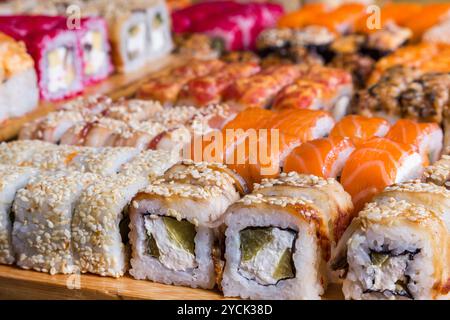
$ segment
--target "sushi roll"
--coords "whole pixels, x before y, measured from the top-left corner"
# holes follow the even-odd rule
[[[240,182],[235,180],[236,175],[221,165],[184,161],[168,170],[162,179],[154,181],[142,192],[133,199],[130,211],[131,224],[130,241],[132,245],[132,254],[130,274],[137,279],[146,279],[162,283],[205,288],[213,288],[215,284],[214,262],[212,257],[213,247],[215,239],[214,222],[221,217],[229,205],[239,199]]]
[[[435,26],[434,26],[425,32],[422,37],[422,41],[430,43],[439,43],[450,44],[450,42],[447,36],[445,35],[448,35],[450,31],[450,21],[448,20],[444,20],[444,21]]]
[[[174,39],[175,53],[180,55],[184,57],[189,57],[203,60],[214,59],[219,58],[224,50],[223,46],[223,42],[221,39],[213,38],[205,34],[197,33],[183,33],[181,34],[175,34]]]
[[[427,207],[403,200],[390,199],[385,201],[370,203],[365,208],[352,223],[341,240],[340,251],[334,261],[336,266],[344,269],[346,274],[343,284],[343,291],[346,299],[367,300],[426,300],[439,299],[448,300],[448,291],[449,241],[448,228],[444,222],[445,217],[431,207]],[[446,196],[441,194],[438,199],[442,199]]]
[[[77,33],[68,28],[65,17],[35,16],[4,16],[0,18],[0,30],[12,37],[25,43],[29,54],[33,57],[38,78],[38,83],[40,91],[40,96],[45,100],[57,100],[71,97],[82,91],[84,87],[83,80],[83,65],[78,37]]]
[[[443,155],[442,158],[426,168],[423,177],[426,182],[432,183],[437,185],[446,187],[448,190],[450,187],[450,156],[446,155]]]
[[[311,19],[315,17],[314,16],[322,13],[328,11],[328,7],[325,3],[317,2],[312,3],[307,3],[302,6],[299,10],[286,14],[278,20],[277,25],[280,28],[300,28],[305,26],[311,23]]]
[[[80,20],[79,40],[81,49],[83,64],[84,84],[87,86],[105,79],[112,73],[113,69],[110,54],[111,49],[108,39],[108,34],[106,22],[102,17],[87,17]]]
[[[73,256],[78,271],[82,273],[88,272],[104,276],[119,277],[124,275],[128,268],[127,232],[127,221],[129,205],[134,196],[148,184],[148,178],[144,176],[136,176],[118,175],[99,180],[85,189],[81,194],[75,207],[71,224]]]
[[[282,65],[268,68],[257,74],[246,78],[239,79],[229,86],[224,93],[224,100],[227,101],[227,104],[239,110],[250,108],[268,108],[276,95],[284,86],[291,84],[300,74],[300,70],[296,66]]]
[[[412,16],[406,21],[402,24],[413,31],[414,40],[420,40],[424,33],[432,27],[437,25],[441,22],[447,18],[450,12],[450,5],[447,3],[429,3],[431,4],[424,5],[422,9],[416,14]]]
[[[32,168],[3,165],[0,165],[0,174],[2,183],[0,189],[1,206],[0,207],[0,264],[11,264],[15,262],[15,252],[13,248],[11,235],[12,231],[12,206],[18,190],[23,188],[33,176],[37,175],[37,170]]]
[[[205,76],[210,73],[214,73],[224,67],[225,65],[222,61],[215,59],[203,61],[203,60],[192,59],[182,66],[170,70],[169,74],[153,78],[144,83],[139,89],[137,95],[138,99],[155,100],[165,105],[172,105],[177,101],[178,95],[183,87],[185,85],[191,80],[197,77]]]
[[[293,30],[289,28],[272,28],[262,31],[258,36],[256,43],[256,48],[259,55],[263,57],[266,57],[272,54],[275,54],[281,56],[285,56],[288,54],[290,47],[290,43],[293,36]]]
[[[114,104],[106,110],[102,112],[106,117],[130,123],[133,122],[140,122],[152,119],[158,112],[163,112],[164,108],[159,102],[155,101],[148,101],[142,100],[132,99],[130,100],[121,100]]]
[[[378,60],[384,56],[388,55],[407,43],[412,37],[412,32],[410,29],[398,26],[394,23],[388,23],[381,29],[371,33],[367,36],[367,40],[360,51],[376,60]]]
[[[416,146],[399,143],[385,138],[373,138],[358,146],[358,147],[350,156],[344,166],[340,180],[345,190],[352,196],[352,200],[357,211],[363,208],[364,204],[372,199],[374,195],[380,192],[386,187],[394,183],[398,183],[413,179],[421,178],[423,170],[423,158],[416,150]]]
[[[399,65],[386,69],[377,83],[372,85],[367,89],[357,92],[352,103],[352,109],[355,113],[369,117],[374,116],[388,118],[389,122],[394,122],[401,117],[401,110],[399,102],[399,98],[404,90],[407,88],[410,83],[420,75],[420,71],[415,68],[411,68],[406,66]]]
[[[450,105],[450,94],[449,90],[450,86],[450,74],[442,73],[426,73],[408,84],[401,94],[399,100],[402,116],[411,119],[422,121],[442,123],[445,109]]]
[[[299,173],[310,174],[326,178],[335,178],[339,177],[348,158],[355,148],[351,140],[351,139],[343,137],[330,137],[309,141],[302,144],[291,152],[287,157],[284,163],[283,170],[285,172],[289,172],[294,171]]]
[[[43,152],[46,150],[56,150],[57,146],[53,144],[47,142],[36,140],[18,140],[7,143],[6,142],[0,143],[0,163],[7,165],[21,166],[24,162],[28,161],[31,156],[38,152]]]
[[[144,122],[137,122],[139,123],[132,122],[126,130],[115,133],[111,139],[113,147],[132,147],[136,148],[140,150],[144,150],[148,149],[153,140],[160,135],[165,133],[169,129],[157,122],[149,121]]]
[[[393,140],[406,143],[410,143],[416,146],[424,157],[424,163],[432,163],[440,159],[441,153],[444,152],[445,144],[443,144],[443,139],[445,143],[445,137],[443,137],[443,131],[438,123],[428,122],[418,122],[414,120],[405,119],[401,119],[392,127],[386,136]],[[444,128],[445,126],[445,120],[444,122]]]
[[[386,135],[386,138],[401,143],[414,145],[422,156],[425,167],[426,166],[435,162],[440,157],[443,146],[443,135],[442,130],[437,123],[419,123],[415,121],[406,119],[401,119],[394,124]]]
[[[0,123],[8,119],[22,116],[33,110],[37,107],[39,96],[36,73],[34,69],[34,63],[30,55],[27,52],[23,42],[17,42],[12,38],[0,32],[0,49],[2,53],[1,58],[0,81],[1,79],[0,92]],[[27,88],[27,94],[23,95],[22,88]]]
[[[15,219],[12,234],[13,244],[17,257],[17,265],[22,268],[35,270],[52,274],[61,273],[71,273],[76,272],[72,247],[71,224],[76,203],[84,188],[98,179],[97,175],[74,172],[61,172],[57,173],[42,174],[28,183],[26,187],[18,191],[14,206]]]
[[[188,82],[181,91],[178,98],[177,105],[191,105],[199,107],[209,105],[207,104],[219,103],[226,88],[238,79],[251,76],[260,71],[260,67],[256,64],[252,63],[230,63],[218,71],[203,77],[196,78]]]
[[[290,40],[290,45],[292,49],[299,48],[305,48],[312,53],[320,55],[324,60],[325,62],[329,62],[333,55],[330,49],[330,45],[332,44],[336,37],[335,33],[329,31],[326,27],[312,25],[301,29],[293,30],[292,36]]]
[[[373,137],[384,137],[388,132],[390,128],[390,125],[388,121],[382,118],[375,117],[371,118],[357,115],[350,115],[341,119],[333,128],[330,133],[330,137],[349,137],[356,145],[369,139]]]
[[[149,38],[150,44],[148,54],[149,61],[153,61],[158,58],[160,58],[170,53],[173,48],[173,44],[171,34],[171,22],[167,6],[165,0],[152,1],[152,5],[146,8],[147,18],[147,22],[149,29]]]
[[[349,195],[345,193],[338,183],[311,176],[303,176],[292,173],[277,179],[264,180],[252,194],[246,196],[228,209],[224,218],[226,228],[225,235],[225,266],[221,283],[225,297],[239,296],[243,298],[260,299],[320,299],[326,288],[329,279],[327,266],[333,247],[348,223],[352,207]]]
[[[339,68],[345,70],[351,74],[352,76],[354,88],[358,89],[362,89],[366,87],[366,84],[374,68],[375,62],[372,58],[356,53],[340,53],[342,54],[337,54],[329,64],[330,67]]]

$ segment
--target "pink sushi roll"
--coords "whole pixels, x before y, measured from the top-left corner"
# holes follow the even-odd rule
[[[109,44],[107,26],[105,20],[99,17],[89,17],[81,20],[81,28],[78,33],[83,61],[83,72],[84,76],[83,81],[85,85],[90,85],[105,79],[112,73],[113,69],[110,56],[111,49]]]
[[[71,97],[81,92],[84,88],[83,79],[83,65],[77,33],[68,28],[65,17],[33,16],[2,16],[0,19],[0,31],[4,32],[17,40],[21,40],[26,44],[29,54],[33,57],[38,77],[38,82],[41,98],[45,100],[57,100]]]

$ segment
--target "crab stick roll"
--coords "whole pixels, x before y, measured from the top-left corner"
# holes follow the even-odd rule
[[[217,59],[207,60],[200,60],[192,59],[182,66],[172,69],[169,74],[159,77],[154,77],[141,86],[137,94],[138,98],[158,101],[164,104],[174,104],[176,101],[180,92],[184,85],[194,78],[206,76],[208,74],[216,72],[224,67],[225,63]]]
[[[315,177],[320,183],[313,186],[300,176],[290,174],[278,179],[265,180],[257,190],[246,196],[228,209],[224,219],[226,227],[225,236],[225,266],[221,283],[225,297],[236,296],[254,299],[320,299],[326,288],[328,281],[327,267],[332,243],[337,241],[334,235],[340,235],[348,222],[344,218],[352,209],[350,198],[339,185],[344,207],[338,209],[334,197],[338,194],[329,192],[326,180]]]
[[[423,300],[440,299],[449,300],[449,290],[448,286],[450,258],[450,243],[448,230],[441,215],[430,208],[403,200],[391,199],[387,201],[370,203],[350,225],[340,243],[340,254],[334,259],[336,268],[343,269],[346,275],[343,284],[343,291],[346,299],[367,300]]]
[[[216,164],[185,162],[173,166],[164,176],[164,178],[153,182],[133,199],[130,212],[131,224],[130,241],[132,245],[132,254],[130,274],[137,279],[146,279],[162,283],[205,288],[213,288],[215,284],[214,262],[212,257],[214,242],[214,222],[222,216],[229,205],[239,199],[238,186],[234,176],[226,167]]]
[[[13,248],[11,235],[12,233],[12,222],[11,217],[13,217],[12,213],[12,205],[17,191],[25,186],[31,178],[37,174],[37,170],[32,168],[12,166],[0,165],[0,178],[2,182],[0,188],[0,196],[1,200],[0,213],[0,264],[12,264],[15,260],[15,253]]]
[[[299,173],[310,174],[326,178],[335,178],[339,177],[348,158],[355,148],[352,142],[349,138],[341,137],[328,137],[309,141],[302,144],[290,153],[285,160],[283,168],[284,172],[294,171]]]
[[[417,147],[424,160],[424,165],[433,164],[439,157],[443,147],[443,132],[437,123],[419,123],[413,120],[401,119],[390,129],[385,138],[387,138],[400,143],[411,144]]]
[[[223,68],[216,72],[206,76],[196,78],[190,81],[185,85],[180,93],[177,104],[180,105],[207,106],[206,105],[220,102],[223,94],[227,87],[240,78],[248,77],[260,71],[260,67],[254,63],[230,63]]]
[[[328,135],[335,123],[332,117],[329,113],[324,111],[287,109],[279,112],[275,114],[265,127],[271,129],[277,129],[284,134],[291,135],[299,138],[303,142],[320,138]]]
[[[14,248],[18,257],[17,262],[18,266],[25,269],[31,269],[52,274],[59,273],[72,273],[76,271],[72,249],[71,224],[75,205],[84,188],[98,179],[97,175],[72,172],[59,172],[48,174],[42,174],[28,183],[26,187],[18,191],[14,206],[15,218],[12,236]]]
[[[47,142],[36,140],[19,140],[6,143],[7,142],[0,143],[0,164],[20,166],[21,165],[28,160],[31,156],[37,152],[41,152],[49,149],[54,150],[58,147],[55,145]]]
[[[382,118],[375,117],[371,118],[357,115],[350,115],[341,119],[333,128],[330,133],[330,137],[348,137],[357,145],[371,138],[376,137],[384,137],[388,132],[390,128],[390,125],[388,121]]]
[[[450,187],[450,156],[446,155],[443,155],[442,158],[426,168],[424,172],[424,177],[423,177],[426,182],[433,183],[439,186],[443,186],[449,189]]]
[[[298,67],[291,65],[271,66],[260,73],[250,77],[238,79],[238,80],[228,87],[224,94],[224,100],[228,101],[229,104],[235,106],[239,109],[252,108],[250,107],[263,108],[268,107],[277,93],[285,86],[291,84],[300,74],[300,70]]]
[[[413,179],[419,178],[422,174],[423,170],[423,164],[421,155],[417,152],[415,146],[400,143],[384,138],[373,138],[359,146],[349,157],[343,169],[341,177],[341,182],[344,188],[351,196],[356,210],[360,210],[366,202],[370,201],[374,195],[380,192],[386,187],[394,183],[398,183]]]
[[[74,209],[72,221],[72,240],[73,256],[78,270],[82,273],[88,272],[105,276],[120,277],[128,270],[128,253],[126,249],[128,228],[127,214],[131,200],[137,193],[147,185],[148,181],[147,177],[141,176],[134,176],[119,175],[112,177],[104,178],[91,185],[82,192]]]

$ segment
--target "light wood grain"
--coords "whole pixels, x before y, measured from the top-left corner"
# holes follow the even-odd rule
[[[122,97],[128,97],[134,94],[141,83],[150,76],[156,75],[160,72],[164,72],[168,68],[182,63],[183,59],[178,56],[172,55],[168,56],[153,62],[135,72],[124,74],[115,74],[100,83],[88,87],[83,91],[83,96],[87,96],[95,94],[104,94],[109,96],[114,99],[118,99]],[[60,104],[67,102],[67,100],[58,102],[41,102],[37,108],[31,112],[21,117],[6,120],[0,124],[0,141],[6,141],[15,138],[24,124],[37,118],[44,116],[50,112],[55,110]]]
[[[161,284],[148,281],[132,279],[129,275],[118,279],[87,274],[79,275],[51,275],[34,271],[24,270],[10,266],[0,266],[0,299],[104,299],[122,299],[177,300],[212,300],[225,299],[218,290],[207,290],[182,287]],[[329,288],[324,298],[328,300],[342,299],[341,288],[335,285]]]

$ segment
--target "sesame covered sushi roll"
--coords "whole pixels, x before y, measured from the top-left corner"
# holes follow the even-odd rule
[[[449,284],[450,246],[449,232],[442,215],[431,208],[403,200],[390,199],[385,201],[369,203],[359,214],[359,218],[354,219],[341,240],[339,254],[335,259],[335,267],[345,271],[343,290],[346,299],[367,300],[390,300],[449,299]]]
[[[80,173],[74,172],[63,172],[42,174],[30,181],[25,188],[18,191],[14,205],[15,218],[12,236],[14,248],[17,256],[17,266],[26,269],[32,269],[53,274],[58,273],[71,273],[76,271],[72,249],[71,224],[75,205],[84,188],[98,179],[97,175]]]
[[[223,274],[222,285],[225,296],[237,296],[254,299],[319,299],[326,288],[329,278],[327,266],[332,249],[348,223],[352,206],[350,198],[337,183],[311,176],[304,177],[290,174],[278,179],[264,181],[251,195],[246,196],[228,209],[225,217],[226,233],[225,268]],[[315,184],[312,177],[317,179]]]
[[[0,211],[0,264],[12,264],[15,260],[15,252],[14,252],[11,238],[12,226],[13,221],[11,221],[12,213],[12,205],[17,191],[25,186],[31,178],[37,174],[37,170],[32,168],[12,166],[0,165],[0,204],[1,202]]]
[[[424,175],[423,179],[427,182],[433,183],[439,186],[443,186],[449,189],[450,187],[450,156],[444,154],[441,159],[437,161],[432,165],[425,168]]]
[[[130,161],[126,163],[121,167],[120,172],[121,175],[130,176],[134,175],[139,176],[146,176],[155,177],[163,175],[165,171],[174,165],[179,161],[179,156],[177,152],[160,150],[147,150],[140,153],[140,154]]]
[[[0,163],[8,165],[15,165],[20,166],[27,161],[28,161],[31,156],[38,152],[43,152],[46,150],[53,150],[58,149],[56,145],[50,143],[37,140],[19,140],[6,143],[7,142],[0,143]]]
[[[132,268],[129,273],[137,279],[147,279],[162,283],[207,288],[213,288],[215,284],[214,262],[212,258],[214,239],[214,228],[216,220],[220,219],[229,205],[240,198],[238,190],[242,188],[241,182],[236,180],[236,175],[224,166],[218,164],[196,163],[185,161],[168,170],[162,179],[153,182],[142,192],[137,195],[133,200],[130,212],[131,222],[130,226],[131,230],[130,237],[133,253],[131,261]]]
[[[92,273],[104,276],[120,277],[127,271],[128,267],[127,233],[128,233],[127,220],[130,201],[137,193],[147,185],[148,181],[147,177],[134,175],[130,176],[120,174],[116,176],[100,179],[85,189],[82,193],[75,207],[72,222],[72,238],[73,256],[78,270],[82,273]]]

